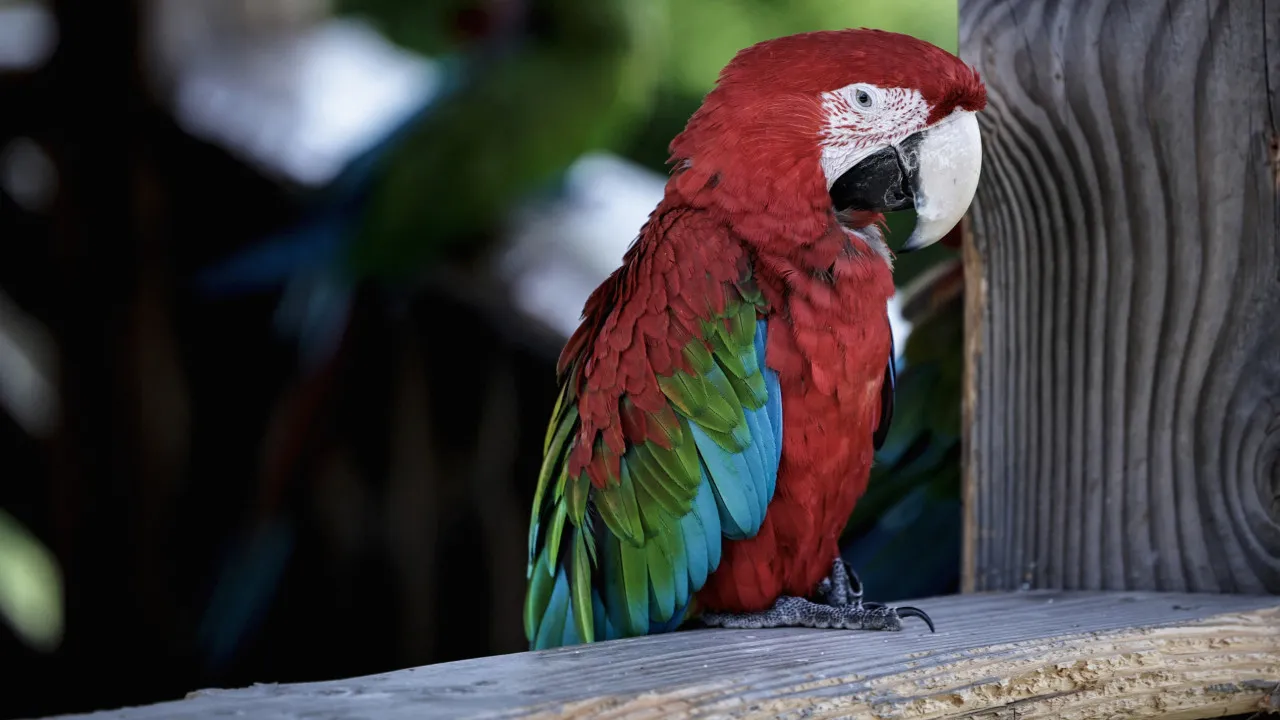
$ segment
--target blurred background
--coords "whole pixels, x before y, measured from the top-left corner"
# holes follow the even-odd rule
[[[27,717],[176,699],[197,688],[326,679],[521,650],[526,531],[543,436],[556,393],[554,364],[588,294],[615,266],[662,193],[668,145],[737,49],[770,37],[815,29],[869,26],[909,33],[956,51],[956,0],[98,0],[0,0],[0,668],[0,717]],[[899,258],[893,315],[900,371],[897,414],[868,491],[845,532],[844,550],[878,601],[956,592],[960,558],[959,429],[963,283],[954,235],[941,245]],[[913,217],[890,217],[894,245],[907,237]]]

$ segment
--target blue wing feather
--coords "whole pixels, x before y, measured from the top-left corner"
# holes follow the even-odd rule
[[[782,424],[780,387],[777,372],[766,367],[764,358],[767,338],[767,321],[759,320],[757,324],[754,342],[757,362],[765,379],[766,401],[758,410],[744,409],[750,436],[749,446],[736,454],[725,450],[695,424],[691,425],[699,452],[714,489],[725,537],[738,540],[753,537],[758,531],[775,490],[780,453]]]
[[[537,647],[550,647],[563,640],[571,606],[566,572],[562,567],[558,572],[550,600],[538,631],[535,643]]]
[[[685,616],[689,605],[690,600],[686,600],[684,603],[677,607],[670,619],[664,622],[651,622],[649,629],[649,634],[657,634],[674,631],[686,620]]]
[[[753,484],[757,487],[758,513],[761,524],[768,506],[772,499],[772,486],[776,484],[770,482],[770,478],[776,475],[776,467],[771,467],[768,459],[765,436],[771,436],[767,418],[762,417],[766,411],[764,405],[760,409],[754,410],[746,409],[744,413],[753,441],[750,447],[742,454],[750,471]]]
[[[767,419],[772,431],[772,441],[769,458],[772,470],[766,474],[769,480],[768,494],[771,499],[776,488],[777,472],[780,462],[783,432],[783,418],[780,382],[777,372],[765,365],[767,330],[767,320],[759,320],[754,341],[758,360],[766,383],[767,399],[765,406]]]
[[[758,516],[758,504],[755,480],[749,474],[744,455],[750,448],[740,453],[730,453],[724,450],[695,424],[690,424],[702,463],[703,471],[710,479],[717,503],[724,535],[731,539],[745,539],[754,535],[763,519],[763,515]]]
[[[723,546],[723,529],[719,520],[719,513],[710,482],[703,469],[703,479],[694,506],[699,514],[702,525],[705,529],[705,535],[708,558],[707,571],[696,585],[695,590],[700,589],[708,576],[718,568],[722,554]]]
[[[599,592],[593,590],[592,595],[593,613],[595,632],[596,637],[601,639],[608,640],[617,639],[621,636],[614,625],[611,621],[608,614],[605,609]]]
[[[669,546],[671,569],[674,584],[672,602],[672,609],[664,619],[669,619],[680,613],[683,599],[690,597],[691,593],[689,586],[689,567],[688,558],[689,552],[685,545],[683,533],[680,527],[673,528],[666,544]]]
[[[681,526],[685,537],[690,586],[694,590],[701,588],[710,572],[719,565],[721,546],[721,529],[718,511],[709,479],[704,475],[690,513],[681,519]]]

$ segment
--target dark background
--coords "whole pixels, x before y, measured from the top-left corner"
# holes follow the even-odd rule
[[[173,699],[201,687],[326,679],[525,649],[521,620],[527,521],[564,331],[521,306],[495,263],[512,238],[506,212],[520,202],[552,204],[565,197],[563,170],[585,151],[606,150],[649,171],[665,174],[666,147],[735,49],[764,38],[809,29],[866,25],[909,32],[955,50],[954,0],[902,2],[654,2],[652,15],[624,12],[625,3],[578,0],[352,0],[348,3],[196,0],[0,1],[0,25],[37,10],[56,34],[42,53],[31,28],[0,35],[0,57],[25,42],[33,57],[0,66],[0,431],[0,667],[0,717],[35,716]],[[246,159],[243,148],[195,133],[175,110],[176,87],[198,44],[166,28],[165,13],[188,13],[211,47],[286,39],[340,16],[363,14],[389,41],[427,57],[463,58],[449,101],[379,136],[376,150],[353,158],[339,180],[320,188],[303,186]],[[918,324],[943,308],[934,347],[918,346],[916,403],[942,408],[944,433],[906,407],[886,462],[851,527],[848,552],[880,599],[953,591],[958,570],[958,406],[959,322],[954,249],[941,246],[899,261],[900,288],[926,272],[942,272],[905,313]],[[323,273],[342,296],[292,327],[279,321],[292,279]],[[294,261],[249,259],[235,279],[210,290],[207,272],[282,235],[296,236]],[[919,581],[898,577],[904,552],[919,563]],[[917,527],[914,547],[891,547],[903,527]],[[270,265],[276,280],[245,279]],[[3,598],[27,597],[20,611]]]

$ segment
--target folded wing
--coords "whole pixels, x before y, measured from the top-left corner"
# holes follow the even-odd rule
[[[782,441],[782,400],[776,373],[765,367],[767,323],[758,317],[765,304],[743,258],[719,258],[704,275],[689,270],[698,264],[633,257],[589,301],[583,329],[571,340],[562,359],[563,388],[550,425],[530,524],[526,634],[533,649],[642,635],[676,628],[685,618],[693,596],[719,564],[723,540],[755,536],[775,491]]]

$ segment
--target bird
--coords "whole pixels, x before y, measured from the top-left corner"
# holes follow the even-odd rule
[[[901,631],[905,617],[934,622],[922,609],[867,602],[858,575],[839,557],[839,537],[868,482],[874,455],[891,423],[896,372],[887,305],[893,293],[893,253],[885,239],[884,213],[913,209],[918,221],[899,253],[936,243],[959,222],[975,195],[981,169],[981,139],[976,116],[986,105],[986,88],[976,70],[941,48],[906,34],[859,28],[801,33],[767,40],[738,51],[670,147],[671,171],[663,195],[615,271],[592,292],[556,366],[561,389],[546,434],[529,526],[524,632],[532,650],[673,631],[693,620],[712,628],[827,628]]]

